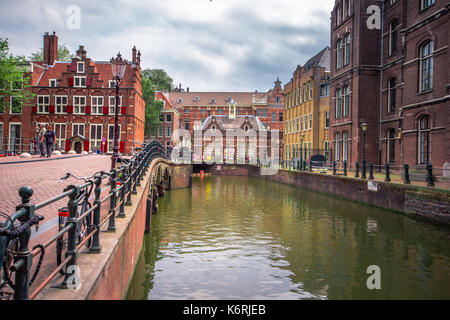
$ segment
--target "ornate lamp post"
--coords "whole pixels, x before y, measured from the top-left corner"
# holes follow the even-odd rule
[[[111,169],[112,171],[115,167],[116,162],[119,156],[119,98],[120,100],[119,93],[120,81],[124,78],[124,74],[126,69],[127,61],[123,59],[119,51],[116,58],[111,58],[112,74],[115,81],[116,94],[115,95],[115,116],[114,131],[114,135],[113,154],[111,160]]]
[[[365,151],[366,147],[366,133],[368,125],[365,122],[361,124],[361,126],[363,133],[363,152],[362,171],[362,179],[366,179],[366,155]]]

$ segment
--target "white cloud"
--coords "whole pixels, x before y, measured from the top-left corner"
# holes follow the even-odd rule
[[[12,51],[17,54],[28,55],[42,46],[42,33],[56,31],[60,42],[65,44],[74,52],[80,44],[84,45],[90,57],[96,60],[105,60],[121,51],[125,57],[130,58],[132,45],[136,45],[141,50],[143,67],[164,69],[178,83],[189,86],[191,90],[233,90],[248,91],[269,89],[278,75],[283,82],[289,81],[297,64],[301,64],[328,44],[329,38],[329,17],[334,1],[330,0],[311,1],[307,0],[178,0],[90,1],[86,0],[72,1],[39,1],[25,0],[20,3],[0,0],[2,7],[0,14],[0,28],[2,37],[9,37]],[[65,26],[67,7],[73,3],[81,7],[82,23],[80,30],[68,30]]]

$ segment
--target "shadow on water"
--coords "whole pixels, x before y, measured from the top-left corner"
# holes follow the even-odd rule
[[[127,298],[139,300],[154,299],[448,299],[450,280],[450,232],[448,228],[426,223],[401,214],[251,177],[210,177],[203,180],[194,179],[192,189],[170,191],[160,201],[158,214],[152,216],[152,232],[144,238],[144,247]],[[381,290],[368,290],[366,283],[368,277],[367,268],[375,264],[381,268]]]

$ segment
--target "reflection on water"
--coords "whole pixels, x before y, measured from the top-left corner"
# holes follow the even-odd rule
[[[192,189],[170,191],[160,201],[158,214],[152,216],[152,231],[144,240],[144,248],[128,293],[128,299],[326,299],[450,299],[450,229],[418,221],[403,215],[255,178],[245,177],[209,177],[203,180],[194,179]],[[381,290],[367,290],[366,282],[370,275],[365,272],[370,265],[378,265],[381,269]]]

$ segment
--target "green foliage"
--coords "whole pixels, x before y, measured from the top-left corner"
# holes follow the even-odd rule
[[[58,47],[58,61],[70,61],[76,56],[72,54],[71,54],[69,49],[63,44]],[[43,61],[43,49],[39,49],[39,50],[31,54],[29,58],[32,61]]]
[[[146,69],[141,71],[142,79],[142,92],[143,98],[146,103],[145,118],[145,134],[147,137],[156,135],[159,128],[161,111],[163,110],[164,105],[162,101],[155,100],[155,91],[169,91],[173,86],[173,81],[164,70],[158,69]]]
[[[31,99],[32,99],[33,95],[29,90],[23,90],[31,86],[29,85],[30,77],[25,73],[29,72],[29,63],[25,61],[25,57],[15,56],[9,53],[9,45],[7,39],[0,38],[0,96],[2,97],[0,100],[0,112],[4,111],[5,107],[9,105],[10,97],[14,97],[11,104],[13,113],[20,113],[22,106],[28,104]]]

